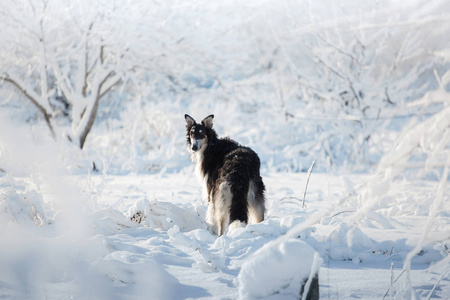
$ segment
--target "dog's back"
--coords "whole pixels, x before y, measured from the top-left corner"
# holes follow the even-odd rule
[[[207,223],[212,227],[212,231],[220,235],[225,233],[227,222],[230,224],[236,221],[247,223],[254,223],[261,222],[264,218],[265,207],[264,186],[260,173],[260,160],[256,153],[248,147],[241,146],[229,138],[218,138],[212,127],[212,115],[204,119],[201,124],[196,124],[192,117],[186,116],[192,120],[188,125],[188,145],[195,145],[202,144],[201,148],[196,147],[197,159],[198,169],[204,181],[208,199]],[[204,132],[205,141],[198,141],[189,131],[195,130]],[[200,125],[202,127],[191,129],[196,125]]]
[[[226,139],[220,139],[217,144],[208,147],[204,154],[204,168],[208,177],[208,182],[209,190],[213,192],[211,196],[215,204],[221,206],[220,202],[224,202],[225,207],[229,207],[229,220],[230,224],[236,220],[241,222],[250,223],[254,223],[261,222],[264,218],[264,192],[265,188],[260,173],[260,161],[256,153],[249,148],[240,146],[232,140]],[[229,190],[231,195],[216,193],[222,190],[221,186],[226,186]],[[209,157],[214,157],[221,152],[224,154],[217,157],[210,166],[207,162]],[[219,149],[227,149],[225,154]],[[221,221],[226,223],[226,220]]]

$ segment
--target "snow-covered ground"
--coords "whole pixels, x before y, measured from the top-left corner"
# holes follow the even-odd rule
[[[306,173],[263,173],[267,191],[268,208],[265,222],[236,229],[218,238],[207,231],[204,221],[206,206],[201,201],[200,185],[192,174],[191,169],[171,174],[113,176],[105,175],[79,176],[62,176],[56,180],[61,186],[48,186],[44,182],[40,190],[33,189],[33,178],[5,176],[1,177],[1,195],[0,212],[2,248],[0,279],[0,294],[1,298],[71,299],[236,299],[247,290],[259,290],[271,284],[279,287],[275,294],[269,290],[264,295],[273,299],[295,299],[296,294],[289,293],[284,275],[290,269],[284,264],[272,264],[270,269],[264,270],[271,276],[262,276],[258,286],[241,285],[239,274],[242,266],[255,256],[262,255],[258,250],[285,240],[300,240],[311,246],[321,257],[319,277],[321,299],[381,299],[396,294],[398,299],[414,295],[420,298],[446,298],[450,293],[450,279],[442,272],[449,272],[442,259],[448,255],[448,243],[441,242],[433,233],[442,233],[444,227],[448,231],[450,216],[448,209],[440,212],[434,226],[420,251],[414,255],[408,268],[404,268],[405,260],[420,238],[427,219],[428,211],[422,204],[435,190],[435,181],[397,182],[388,196],[397,204],[371,213],[363,222],[353,221],[352,216],[359,203],[348,184],[365,181],[368,176],[311,174],[305,201],[306,208],[302,208],[303,195],[307,177]],[[280,251],[289,264],[309,265],[308,260],[299,263],[289,251]],[[62,201],[56,197],[71,191],[77,192],[79,196],[69,195]],[[129,220],[133,217],[140,216],[140,224]]]
[[[450,189],[449,184],[450,126],[450,6],[447,0],[313,1],[270,0],[266,1],[181,1],[115,0],[79,1],[3,0],[0,6],[0,212],[0,299],[298,299],[302,281],[307,288],[318,271],[321,299],[450,299]],[[256,151],[261,159],[261,170],[267,191],[267,213],[263,223],[236,228],[221,237],[210,234],[204,221],[206,208],[185,144],[185,112],[198,119],[215,113],[215,128],[220,137],[228,136]]]

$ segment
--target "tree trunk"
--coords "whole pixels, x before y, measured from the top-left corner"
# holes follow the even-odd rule
[[[80,148],[83,149],[86,139],[94,123],[97,114],[99,102],[101,98],[102,98],[117,85],[120,83],[120,78],[114,78],[115,75],[114,72],[110,72],[102,81],[99,85],[97,92],[97,95],[95,101],[91,110],[87,109],[84,113],[88,113],[88,116],[82,116],[80,122],[86,117],[88,118],[86,124],[82,130],[79,136]],[[108,87],[104,88],[104,86],[106,83]],[[111,83],[107,82],[108,80],[112,81]]]
[[[83,149],[87,136],[89,133],[94,123],[95,119],[98,110],[99,100],[100,102],[100,97],[99,95],[96,99],[94,104],[92,108],[89,112],[88,120],[86,125],[83,129],[80,135],[80,141],[79,139],[80,145],[80,149]]]

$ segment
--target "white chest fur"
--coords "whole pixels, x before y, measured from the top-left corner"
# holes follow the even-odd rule
[[[207,187],[208,175],[206,174],[202,171],[203,155],[203,150],[205,149],[200,149],[200,151],[195,152],[192,156],[193,159],[196,164],[195,167],[195,174],[198,179],[202,185],[202,197],[205,202],[209,202],[208,195],[208,189]]]

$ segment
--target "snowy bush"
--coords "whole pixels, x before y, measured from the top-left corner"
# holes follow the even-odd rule
[[[412,104],[425,106],[432,105],[441,104],[441,110],[433,115],[423,120],[412,119],[401,135],[394,144],[391,151],[385,154],[380,161],[379,166],[379,171],[384,171],[387,177],[391,180],[404,171],[415,170],[419,178],[425,176],[434,171],[433,175],[439,178],[443,169],[448,167],[447,163],[450,159],[450,103],[448,100],[450,93],[446,92],[442,89],[428,92],[423,97]],[[450,71],[445,74],[450,76]]]
[[[375,208],[391,206],[389,202],[391,198],[388,195],[397,178],[408,178],[414,180],[424,178],[440,180],[444,190],[448,180],[448,161],[450,161],[450,103],[448,99],[450,93],[445,90],[445,86],[449,83],[449,72],[446,72],[439,81],[441,86],[437,89],[428,92],[421,98],[410,104],[414,106],[420,106],[425,110],[431,106],[439,108],[439,111],[428,117],[418,116],[411,119],[402,132],[393,144],[391,149],[382,156],[378,165],[377,171],[371,179],[362,186],[360,197],[361,209],[358,215],[360,216]],[[445,209],[449,209],[443,197],[438,205]],[[430,202],[425,204],[430,211],[433,207]]]
[[[27,228],[32,224],[41,227],[47,224],[47,220],[44,208],[44,204],[42,200],[42,196],[35,191],[30,191],[23,194],[19,194],[12,188],[7,188],[2,191],[0,195],[0,221],[2,229],[7,230],[6,228],[13,226],[21,226]]]

